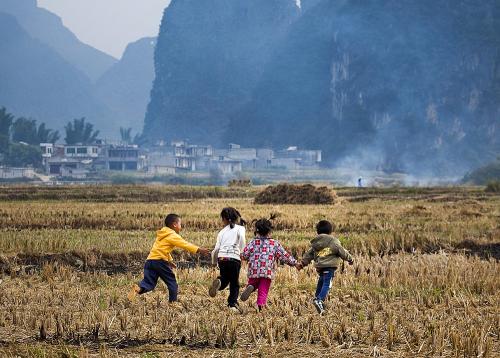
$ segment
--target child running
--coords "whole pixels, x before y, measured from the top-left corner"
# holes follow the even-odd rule
[[[279,260],[291,266],[295,266],[297,262],[294,257],[289,254],[277,240],[273,239],[270,234],[273,228],[271,221],[266,219],[260,219],[255,224],[255,233],[256,237],[245,247],[241,256],[243,259],[248,260],[248,284],[240,296],[241,301],[246,301],[254,290],[258,290],[257,305],[260,312],[266,306],[267,298],[272,280],[274,278],[276,267],[275,262]]]
[[[331,280],[333,279],[335,272],[342,260],[348,261],[351,266],[353,263],[353,259],[349,252],[343,248],[338,238],[331,236],[333,229],[332,225],[329,221],[323,220],[316,225],[316,229],[318,236],[311,240],[311,247],[304,255],[301,261],[296,267],[299,271],[313,260],[315,261],[315,267],[319,276],[317,286],[313,303],[319,314],[323,314],[325,310],[324,303],[331,286]]]
[[[165,219],[165,227],[157,231],[156,239],[144,266],[144,278],[139,284],[135,284],[128,295],[129,300],[134,300],[136,296],[153,290],[156,286],[159,278],[163,280],[168,289],[170,303],[177,301],[178,287],[175,275],[172,269],[176,267],[173,261],[171,253],[175,248],[180,248],[192,253],[198,253],[207,256],[211,253],[208,249],[199,247],[184,240],[179,234],[182,228],[181,218],[175,214],[168,214]]]
[[[214,298],[219,290],[223,290],[229,285],[228,307],[233,311],[239,312],[238,300],[239,292],[239,277],[241,265],[240,255],[246,245],[244,221],[241,217],[240,213],[235,208],[227,207],[221,211],[220,215],[224,228],[218,233],[216,245],[212,253],[212,264],[218,264],[220,274],[212,283],[209,289],[209,295]]]

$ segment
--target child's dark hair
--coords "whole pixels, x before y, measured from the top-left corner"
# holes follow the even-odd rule
[[[166,227],[172,228],[171,227],[172,225],[180,220],[180,216],[176,214],[171,213],[167,215],[164,222]]]
[[[226,207],[224,208],[223,208],[220,215],[222,219],[224,219],[228,221],[230,226],[230,228],[234,228],[235,224],[239,222],[240,225],[245,225],[246,221],[242,218],[240,213],[239,212],[239,211],[232,207]]]
[[[325,220],[322,220],[317,223],[316,228],[317,234],[331,234],[333,230],[333,226],[332,225],[329,221]]]
[[[255,222],[255,230],[254,235],[266,236],[272,231],[273,227],[272,223],[270,220],[266,219],[262,218],[264,219],[260,219]]]

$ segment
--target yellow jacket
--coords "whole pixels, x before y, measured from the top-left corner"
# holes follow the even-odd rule
[[[163,227],[163,228],[157,231],[157,236],[149,255],[147,259],[150,260],[156,260],[160,259],[171,262],[173,259],[170,253],[176,248],[180,248],[188,251],[192,253],[196,253],[199,247],[186,241],[178,234],[173,230],[167,227]]]

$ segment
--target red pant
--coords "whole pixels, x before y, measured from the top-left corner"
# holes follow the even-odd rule
[[[267,302],[267,298],[272,280],[267,278],[249,278],[248,283],[248,285],[252,285],[257,291],[258,289],[257,304],[259,306],[265,306]]]

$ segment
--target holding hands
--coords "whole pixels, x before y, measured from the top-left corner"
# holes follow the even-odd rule
[[[211,255],[211,251],[209,249],[201,247],[199,247],[197,253],[203,256],[207,256]]]

